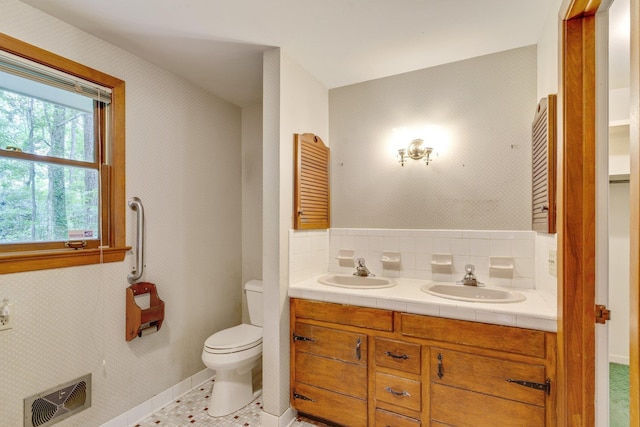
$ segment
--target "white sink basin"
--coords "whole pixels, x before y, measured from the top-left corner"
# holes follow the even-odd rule
[[[325,285],[348,288],[367,289],[392,287],[396,286],[397,282],[391,279],[378,277],[365,277],[349,275],[327,274],[319,278],[318,282]]]
[[[440,283],[425,284],[421,288],[422,291],[439,297],[457,300],[488,303],[512,303],[526,300],[526,296],[520,292],[492,287],[483,287],[467,286],[450,283],[446,284]]]

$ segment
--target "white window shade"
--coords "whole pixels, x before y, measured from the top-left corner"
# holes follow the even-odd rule
[[[32,81],[55,87],[93,99],[108,104],[111,102],[111,89],[96,84],[56,70],[6,52],[0,51],[0,70],[13,75],[25,78]],[[42,99],[42,94],[34,95]]]

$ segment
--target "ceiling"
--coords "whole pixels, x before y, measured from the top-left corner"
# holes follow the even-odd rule
[[[262,96],[262,53],[277,46],[313,75],[329,89],[537,43],[547,16],[559,6],[560,0],[350,0],[111,0],[21,0],[26,3],[188,80],[240,107],[261,103]]]

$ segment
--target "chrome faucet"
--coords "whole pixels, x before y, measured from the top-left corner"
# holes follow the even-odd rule
[[[363,258],[359,258],[355,260],[356,264],[356,272],[353,273],[354,276],[369,277],[373,277],[376,275],[372,273],[371,273],[365,264],[365,259]]]
[[[475,266],[471,264],[466,264],[465,267],[466,273],[462,280],[457,283],[467,286],[484,286],[483,283],[479,282],[476,277],[474,273],[475,269]]]

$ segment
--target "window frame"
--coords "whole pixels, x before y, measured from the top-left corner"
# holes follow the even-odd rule
[[[131,248],[126,246],[125,189],[125,82],[119,79],[4,34],[0,33],[0,50],[4,51],[79,78],[112,89],[112,98],[109,110],[110,116],[107,132],[110,136],[109,155],[110,164],[102,166],[101,210],[99,213],[102,217],[102,247],[79,249],[58,249],[27,250],[17,251],[18,245],[9,244],[0,246],[0,274],[95,264],[106,262],[116,262],[123,261],[126,254]],[[103,114],[105,109],[99,109]]]

